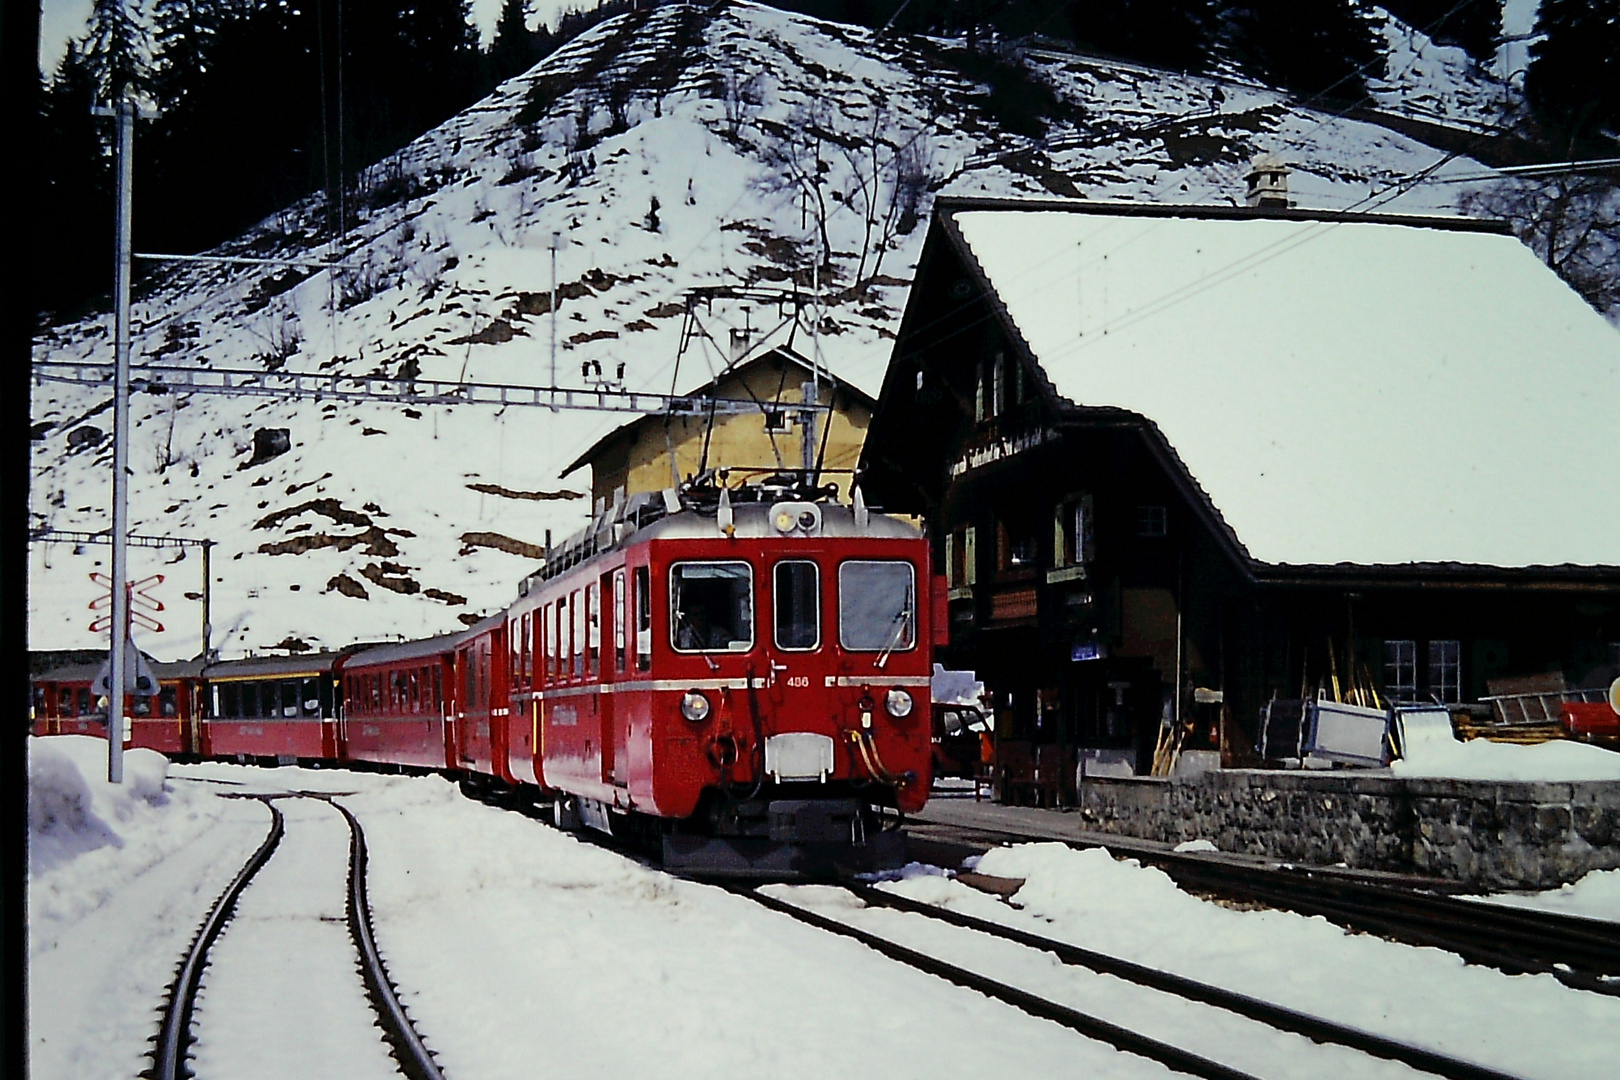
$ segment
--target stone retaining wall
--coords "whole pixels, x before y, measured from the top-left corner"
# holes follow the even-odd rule
[[[1530,783],[1401,778],[1382,772],[1225,770],[1177,780],[1087,777],[1080,792],[1080,812],[1088,829],[1173,843],[1205,838],[1222,849],[1307,863],[1421,873],[1503,889],[1551,888],[1577,879],[1589,871],[1620,867],[1620,782]]]

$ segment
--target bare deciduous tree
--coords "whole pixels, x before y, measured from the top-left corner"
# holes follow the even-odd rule
[[[1577,174],[1547,178],[1504,181],[1487,190],[1472,192],[1462,198],[1460,207],[1469,214],[1507,220],[1516,235],[1598,311],[1610,319],[1620,321],[1620,185],[1613,177],[1600,174]]]

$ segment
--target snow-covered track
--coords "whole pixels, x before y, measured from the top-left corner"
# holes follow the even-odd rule
[[[1571,988],[1620,997],[1620,923],[1474,901],[1415,888],[1360,879],[1344,871],[1297,866],[1251,866],[1197,853],[1150,851],[1132,847],[1129,856],[1162,869],[1184,889],[1325,918],[1341,926],[1411,944],[1448,950],[1469,961],[1513,974],[1549,974]],[[1105,843],[1048,835],[1027,835],[977,827],[947,830],[986,844],[1058,841],[1078,850],[1109,846]],[[1437,890],[1451,884],[1436,881]]]
[[[1036,1017],[1052,1021],[1086,1036],[1160,1063],[1172,1070],[1210,1080],[1257,1080],[1256,1077],[1191,1052],[956,965],[739,884],[730,890],[763,906],[827,932],[849,937],[896,961],[1003,1002]]]
[[[232,917],[250,883],[271,858],[286,835],[286,817],[275,804],[276,799],[306,799],[328,805],[345,819],[348,836],[344,905],[348,936],[356,954],[366,1005],[355,1004],[358,1019],[369,1013],[375,1025],[369,1029],[374,1038],[379,1032],[388,1049],[377,1048],[377,1064],[391,1065],[411,1080],[445,1080],[442,1072],[414,1027],[387,972],[374,935],[366,884],[367,852],[364,832],[356,816],[328,794],[294,793],[270,795],[225,795],[229,798],[254,798],[264,802],[273,817],[269,834],[212,907],[181,964],[165,1003],[147,1080],[182,1080],[195,1074],[188,1058],[197,1058],[194,1020],[211,1030],[210,1009],[197,1010],[204,972],[210,965],[209,952]],[[296,865],[286,869],[297,875]]]
[[[412,1080],[444,1080],[443,1074],[409,1018],[388,975],[375,941],[366,886],[367,849],[363,830],[354,814],[333,799],[330,804],[345,817],[350,829],[351,838],[347,904],[349,927],[361,959],[361,971],[370,998],[403,1072]]]
[[[163,1010],[158,1038],[153,1051],[153,1065],[147,1076],[152,1080],[179,1080],[188,1074],[185,1069],[186,1050],[191,1041],[191,1022],[196,997],[208,952],[235,908],[237,900],[255,875],[272,856],[284,833],[284,817],[269,799],[263,801],[272,816],[271,827],[265,839],[211,908],[183,961],[169,990]]]
[[[1281,1030],[1303,1035],[1319,1042],[1332,1042],[1375,1056],[1404,1063],[1421,1071],[1456,1080],[1512,1080],[1510,1074],[1354,1028],[1205,983],[913,899],[865,884],[849,883],[847,889],[869,906],[881,906],[930,918],[1053,954],[1065,964],[1075,965],[1226,1010]]]

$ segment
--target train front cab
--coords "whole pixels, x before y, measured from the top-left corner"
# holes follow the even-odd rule
[[[642,541],[543,582],[513,611],[532,613],[534,665],[540,685],[542,782],[577,796],[585,823],[604,827],[628,810],[666,819],[661,835],[667,866],[719,873],[799,872],[824,859],[890,863],[899,834],[880,833],[869,803],[914,812],[925,803],[931,778],[929,703],[932,607],[926,543],[909,524],[875,515],[864,529],[854,526],[848,507],[820,506],[814,536],[773,530],[764,505],[736,507],[733,535],[722,535],[712,515],[680,514],[646,527]]]
[[[211,664],[204,671],[209,693],[210,716],[202,725],[201,753],[206,757],[279,764],[331,762],[339,759],[337,722],[343,698],[335,669],[343,654],[323,653],[305,657],[254,657]]]

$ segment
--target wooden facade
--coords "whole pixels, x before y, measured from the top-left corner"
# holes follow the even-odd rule
[[[924,516],[950,585],[948,667],[972,668],[994,694],[999,738],[1055,747],[1131,750],[1137,772],[1147,773],[1161,724],[1181,724],[1188,748],[1220,748],[1227,763],[1251,761],[1262,707],[1271,698],[1299,698],[1358,684],[1388,698],[1475,702],[1495,679],[1558,670],[1572,684],[1613,677],[1620,660],[1620,565],[1511,568],[1443,563],[1299,565],[1260,562],[1252,558],[1151,417],[1119,408],[1081,407],[1058,393],[952,222],[953,213],[1005,204],[940,200],[862,457],[862,488],[872,506]]]

